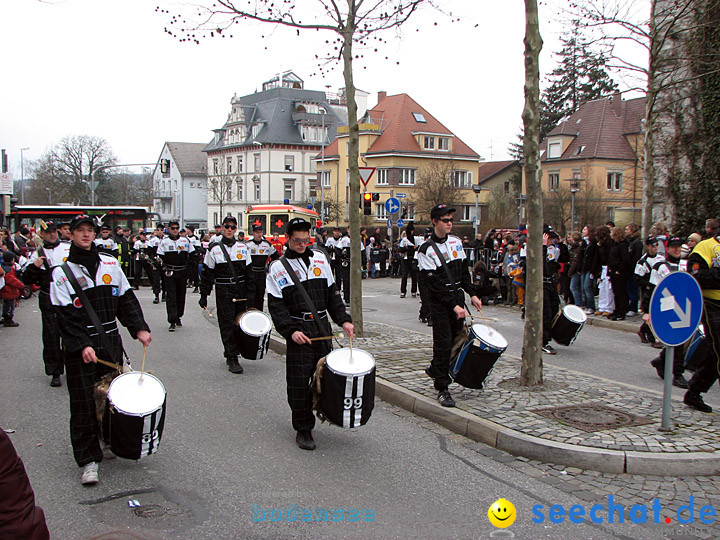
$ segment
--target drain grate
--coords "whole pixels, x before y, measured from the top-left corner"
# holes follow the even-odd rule
[[[140,517],[147,518],[153,518],[161,516],[167,513],[167,509],[160,505],[151,503],[137,507],[133,509],[134,514]]]
[[[536,414],[576,428],[586,432],[591,432],[650,424],[656,421],[648,417],[639,416],[599,403],[586,403],[588,404],[573,405],[531,410]]]

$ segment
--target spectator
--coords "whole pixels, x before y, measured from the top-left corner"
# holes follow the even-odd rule
[[[706,239],[712,238],[720,234],[720,221],[714,218],[706,219],[705,227],[706,233]]]
[[[4,327],[16,327],[20,325],[13,320],[16,304],[25,286],[18,278],[15,265],[15,254],[9,251],[2,252],[2,262],[1,266],[4,273],[4,278],[5,282],[4,286],[0,291],[0,297],[3,301],[2,317],[2,323]]]
[[[695,247],[702,239],[701,235],[697,233],[692,233],[687,239],[686,243],[682,246],[681,255],[682,259],[687,259],[692,252]]]
[[[582,235],[578,231],[573,231],[567,235],[567,240],[569,248],[569,261],[567,265],[567,274],[570,281],[570,289],[573,303],[578,306],[583,307],[582,278],[582,265],[585,246]]]
[[[14,242],[18,249],[22,250],[22,248],[28,248],[29,236],[30,232],[28,228],[23,226],[16,232],[14,238],[13,237]]]
[[[614,227],[611,232],[611,237],[613,241],[609,251],[609,264],[610,278],[614,299],[615,309],[609,318],[612,320],[624,320],[628,310],[627,277],[630,272],[631,268],[629,264],[630,256],[627,239],[626,240],[624,230],[618,227]]]
[[[665,258],[667,255],[666,244],[669,237],[669,234],[666,227],[664,223],[658,222],[651,228],[650,235],[655,237],[658,241],[658,253]]]
[[[598,255],[600,271],[598,287],[599,291],[598,308],[594,315],[611,316],[615,308],[611,282],[610,277],[609,262],[610,248],[613,244],[613,240],[610,236],[610,229],[606,226],[599,226],[596,231],[597,237]]]
[[[629,256],[626,289],[628,300],[628,311],[627,316],[634,316],[638,314],[639,290],[635,277],[634,270],[643,253],[643,243],[640,237],[640,227],[634,223],[629,223],[625,228],[625,233],[628,246],[628,250]]]

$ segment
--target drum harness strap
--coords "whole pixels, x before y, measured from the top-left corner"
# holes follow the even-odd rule
[[[232,276],[232,282],[224,283],[226,282],[219,282],[216,278],[216,285],[219,284],[238,285],[238,278],[234,267],[228,252],[223,243],[219,241],[218,243],[229,266],[229,269]]]
[[[81,302],[83,307],[88,315],[96,330],[102,344],[112,356],[111,360],[115,364],[118,357],[117,350],[109,339],[104,329],[103,325],[81,286],[79,284],[74,274],[66,262],[60,266]],[[127,354],[121,346],[121,355],[128,359]],[[118,365],[119,370],[122,365]]]
[[[436,243],[431,237],[429,240],[438,257],[445,272],[453,292],[455,299],[457,299],[457,289],[451,273],[443,255]],[[468,329],[467,318],[462,330],[458,335],[454,336],[451,354],[459,349],[470,337]],[[465,303],[463,294],[463,306],[469,315],[470,311]]]
[[[320,318],[316,309],[309,295],[304,287],[299,280],[296,274],[292,269],[286,257],[283,256],[279,259],[295,285],[298,289],[311,312],[314,320],[317,325],[322,336],[323,330],[320,324]],[[302,320],[306,320],[304,316]]]

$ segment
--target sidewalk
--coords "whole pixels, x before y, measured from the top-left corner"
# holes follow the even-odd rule
[[[354,346],[372,353],[376,359],[377,377],[376,394],[382,399],[442,425],[462,435],[516,455],[545,462],[604,472],[677,476],[719,474],[720,470],[720,439],[715,415],[696,412],[677,400],[672,403],[673,432],[664,433],[659,430],[663,394],[565,369],[544,365],[544,386],[535,388],[522,387],[518,383],[521,361],[518,357],[502,355],[487,379],[484,390],[471,390],[452,383],[450,390],[457,403],[456,409],[439,406],[431,380],[423,373],[432,356],[432,338],[428,335],[384,324],[365,322],[365,337],[354,339]],[[275,351],[284,354],[285,344],[283,339],[274,334],[270,345]],[[603,321],[618,329],[622,325],[630,330],[635,323]],[[349,346],[345,337],[338,340],[343,347]]]

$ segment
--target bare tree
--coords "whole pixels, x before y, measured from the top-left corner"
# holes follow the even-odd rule
[[[542,361],[543,265],[542,236],[543,220],[542,191],[539,172],[540,158],[539,153],[540,131],[540,81],[539,58],[543,43],[540,33],[537,0],[525,0],[526,23],[525,44],[525,103],[522,115],[524,131],[523,152],[525,163],[525,175],[527,186],[527,212],[528,224],[525,308],[526,312],[522,354],[521,384],[527,386],[539,385],[543,383]]]
[[[213,202],[219,204],[219,214],[221,221],[224,217],[223,206],[232,201],[233,183],[240,181],[238,175],[228,171],[225,159],[219,158],[213,161],[212,173],[208,175],[208,186],[209,204]]]
[[[359,151],[359,133],[353,69],[353,45],[367,46],[371,39],[383,41],[380,36],[384,31],[400,28],[424,3],[431,4],[431,0],[377,0],[370,2],[363,0],[315,0],[312,4],[306,1],[303,10],[296,9],[297,3],[288,1],[260,0],[240,5],[231,0],[210,0],[208,5],[193,5],[193,16],[198,23],[188,24],[184,16],[174,15],[165,31],[184,42],[199,43],[199,39],[207,37],[233,37],[230,28],[236,23],[249,21],[296,29],[299,35],[301,30],[325,31],[335,34],[335,39],[327,42],[327,57],[322,59],[317,55],[319,62],[342,59],[349,127],[349,193],[351,253],[351,314],[359,337],[363,333],[360,237],[360,213],[359,208],[361,184],[358,165]]]
[[[545,194],[543,198],[543,210],[544,222],[552,226],[558,233],[563,234],[567,231],[571,223],[572,201],[572,197],[570,187],[562,183],[558,187]]]
[[[493,228],[510,228],[517,225],[518,217],[518,209],[515,200],[516,193],[506,192],[503,185],[498,185],[491,189],[489,200],[489,223],[487,224]]]
[[[454,184],[453,174],[456,169],[454,162],[433,162],[418,169],[416,183],[409,197],[410,201],[415,207],[415,214],[420,219],[425,218],[429,219],[430,209],[439,204],[453,205],[461,201],[461,192]]]

